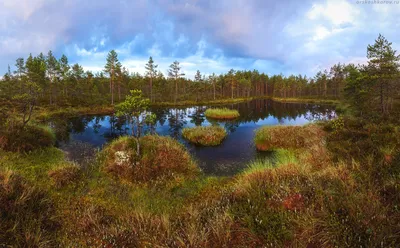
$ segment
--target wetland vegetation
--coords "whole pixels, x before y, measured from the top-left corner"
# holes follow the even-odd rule
[[[380,35],[373,45],[368,46],[368,65],[335,65],[329,73],[321,72],[310,80],[304,76],[270,76],[254,71],[230,71],[223,75],[205,78],[198,74],[194,80],[183,78],[178,61],[172,64],[167,78],[158,72],[152,58],[146,66],[147,75],[129,74],[119,62],[115,51],[109,52],[104,73],[83,72],[81,65],[70,66],[65,55],[58,60],[50,53],[17,60],[16,73],[9,71],[0,81],[1,102],[0,121],[0,246],[13,247],[350,247],[396,247],[400,242],[400,132],[399,57],[385,38]],[[207,115],[207,111],[226,117],[234,112],[235,119],[221,118]],[[337,105],[324,105],[325,101],[334,101]],[[304,99],[294,104],[295,98]]]

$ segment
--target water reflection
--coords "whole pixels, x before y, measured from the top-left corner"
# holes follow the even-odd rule
[[[232,104],[220,106],[238,110],[241,116],[237,119],[232,121],[218,121],[206,118],[204,113],[208,106],[199,106],[188,108],[153,108],[152,112],[157,115],[155,132],[161,135],[168,135],[177,139],[187,147],[205,173],[219,175],[232,175],[243,169],[249,161],[271,155],[268,153],[257,152],[253,145],[254,130],[263,125],[302,125],[312,121],[331,119],[336,116],[333,107],[328,105],[283,103],[275,102],[270,100],[256,100],[245,103]],[[100,147],[118,136],[130,134],[131,130],[125,119],[112,116],[82,116],[68,119],[55,119],[50,123],[56,132],[58,144],[62,149],[69,150],[76,141],[88,143],[94,148]],[[184,127],[203,126],[220,125],[225,127],[229,134],[223,144],[217,147],[197,147],[186,142],[181,136],[181,132]],[[151,129],[144,127],[146,133]]]

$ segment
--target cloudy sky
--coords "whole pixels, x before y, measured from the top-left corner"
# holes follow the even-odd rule
[[[389,3],[365,3],[355,0],[286,0],[131,0],[0,0],[0,75],[5,74],[8,63],[13,67],[16,58],[51,50],[58,56],[66,53],[71,63],[79,63],[87,70],[98,71],[103,69],[107,52],[112,49],[116,50],[123,65],[133,72],[143,72],[148,57],[152,56],[164,74],[172,61],[176,60],[180,61],[184,71],[191,78],[197,69],[206,74],[214,72],[221,73],[232,69],[255,69],[270,74],[306,74],[310,77],[316,72],[338,62],[364,63],[366,59],[366,48],[381,33],[391,42],[396,50],[400,50],[400,2],[394,0]]]

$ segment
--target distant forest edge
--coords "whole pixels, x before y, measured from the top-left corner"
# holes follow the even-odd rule
[[[289,99],[308,99],[345,100],[358,108],[361,114],[371,103],[378,112],[386,114],[392,110],[394,101],[398,97],[399,67],[399,57],[389,42],[380,34],[373,45],[369,45],[367,49],[368,64],[364,65],[344,64],[340,63],[332,66],[329,70],[320,71],[313,77],[298,75],[283,76],[282,74],[270,76],[257,71],[233,70],[221,75],[212,74],[206,77],[198,70],[193,80],[186,78],[178,61],[172,63],[168,71],[168,75],[162,75],[152,57],[145,66],[146,72],[144,76],[138,73],[131,73],[119,62],[117,53],[113,50],[108,53],[103,71],[95,73],[83,70],[82,66],[78,64],[70,65],[65,55],[58,59],[49,51],[47,56],[41,53],[37,56],[29,55],[27,59],[17,58],[13,72],[10,67],[0,82],[0,96],[4,103],[19,104],[42,106],[76,106],[113,105],[124,100],[131,89],[137,89],[142,90],[144,96],[149,98],[153,104],[170,103],[219,101],[223,100],[245,98],[270,97],[282,100]]]

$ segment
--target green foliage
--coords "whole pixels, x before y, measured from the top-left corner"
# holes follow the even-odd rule
[[[153,125],[156,118],[154,114],[147,111],[150,103],[150,99],[143,98],[142,92],[139,90],[130,90],[131,94],[127,96],[124,102],[119,103],[116,107],[116,116],[125,116],[131,125],[132,136],[133,136],[137,139],[142,135],[142,128],[144,124]],[[140,142],[137,140],[137,145],[136,152],[138,156],[140,153]]]
[[[215,146],[220,144],[227,135],[227,134],[226,130],[222,127],[218,126],[209,126],[205,127],[199,126],[198,127],[188,128],[184,128],[182,131],[182,136],[186,139],[195,144],[206,146]]]
[[[234,119],[240,116],[239,112],[237,110],[233,110],[226,108],[215,108],[211,109],[207,109],[205,112],[205,116],[210,118],[217,119]]]
[[[343,117],[338,117],[338,118],[331,121],[331,125],[333,130],[334,135],[335,134],[341,131],[342,129],[343,131],[344,126],[345,126]]]

